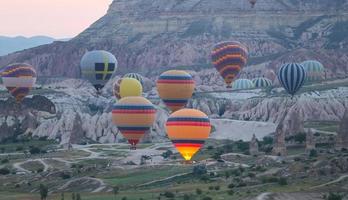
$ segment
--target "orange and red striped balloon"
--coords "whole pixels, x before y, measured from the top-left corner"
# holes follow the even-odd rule
[[[223,78],[228,87],[231,87],[231,85],[234,80],[240,72],[242,68],[246,65],[248,56],[248,51],[246,47],[242,44],[238,42],[234,41],[230,41],[232,42],[224,42],[217,44],[214,48],[212,52],[212,62],[214,66]]]
[[[166,128],[169,139],[171,140],[176,148],[184,158],[186,160],[191,160],[194,154],[196,154],[203,145],[210,134],[211,128],[210,120],[206,114],[198,110],[192,109],[183,109],[173,113],[168,119],[166,124]]]
[[[195,83],[191,75],[184,71],[178,70],[171,70],[161,74],[157,82],[157,89],[160,97],[169,109],[174,112],[184,107],[188,102],[188,101],[192,96],[195,87]]]
[[[36,81],[37,77],[36,71],[35,71],[34,67],[28,64],[22,63],[16,63],[5,67],[1,74],[4,86],[6,87],[11,95],[14,96],[17,101],[17,102],[21,102],[29,93],[31,89],[34,85]]]
[[[112,113],[112,117],[113,123],[117,126],[119,130],[122,134],[128,141],[131,145],[134,150],[139,141],[144,135],[148,130],[149,132],[155,120],[156,110],[153,104],[144,97],[134,96],[130,97],[126,97],[121,99],[118,103],[114,105]]]

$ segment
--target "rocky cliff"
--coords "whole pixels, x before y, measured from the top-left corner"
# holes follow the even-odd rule
[[[114,0],[105,16],[96,22],[75,38],[67,42],[58,42],[19,52],[0,58],[0,66],[15,62],[27,62],[36,66],[40,76],[58,76],[79,77],[78,65],[81,57],[87,50],[100,49],[108,50],[115,54],[120,63],[119,74],[136,71],[148,76],[155,75],[168,68],[178,68],[193,69],[197,71],[211,67],[209,53],[215,43],[225,40],[238,40],[246,44],[250,51],[251,57],[248,71],[264,74],[265,68],[276,69],[283,61],[301,61],[308,58],[317,59],[324,63],[329,69],[328,73],[333,76],[345,76],[347,72],[348,16],[348,0],[337,0],[333,1],[321,0],[296,1],[290,0],[259,0],[256,6],[253,10],[246,0],[169,0],[165,1],[159,0]]]

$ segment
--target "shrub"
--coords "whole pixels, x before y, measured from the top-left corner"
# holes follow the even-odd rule
[[[310,149],[309,157],[313,158],[311,157],[317,157],[317,151],[313,149],[311,151]]]
[[[199,175],[199,176],[203,175],[207,173],[207,169],[205,165],[196,165],[198,166],[194,166],[193,170],[193,174],[195,175]]]
[[[167,198],[174,198],[175,197],[174,193],[167,191],[164,193],[164,196]]]
[[[279,184],[279,185],[283,186],[288,184],[287,179],[288,178],[283,177],[279,178],[278,182]]]
[[[3,164],[10,162],[9,161],[9,159],[5,158],[6,159],[2,159],[1,162]]]
[[[220,186],[215,186],[214,189],[216,190],[220,190]]]
[[[203,198],[201,199],[203,200],[213,200],[211,197],[207,196]]]
[[[10,170],[7,168],[1,168],[0,171],[0,175],[5,175],[10,174]]]
[[[228,193],[228,194],[232,196],[233,194],[234,196],[234,191],[233,190],[229,190]]]
[[[173,156],[173,152],[170,150],[165,151],[167,152],[162,153],[162,157],[165,158],[169,158],[172,154]]]
[[[203,194],[202,193],[202,190],[198,188],[196,190],[196,194],[199,195]]]
[[[41,149],[39,147],[31,146],[30,147],[30,151],[29,149],[30,154],[37,154],[41,153]]]
[[[233,188],[236,186],[234,183],[230,183],[228,186],[228,188],[232,189]]]
[[[330,191],[329,195],[324,197],[326,200],[342,200],[344,196],[344,195],[336,193],[331,193]]]

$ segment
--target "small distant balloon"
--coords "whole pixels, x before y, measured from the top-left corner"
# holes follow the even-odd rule
[[[256,3],[257,3],[257,0],[249,0],[249,4],[250,3],[252,8],[254,8]]]
[[[102,50],[96,50],[85,53],[81,60],[80,66],[81,68],[81,72],[82,78],[87,80],[91,82],[96,89],[98,90],[102,89],[105,85],[111,78],[114,72],[116,71],[118,62],[114,55],[113,55],[109,52]]]
[[[256,78],[251,81],[254,83],[254,84],[256,88],[264,88],[271,87],[272,85],[272,81],[270,79],[262,77],[258,77],[260,78]]]
[[[323,64],[318,61],[314,60],[309,60],[301,63],[301,64],[304,68],[306,72],[307,76],[306,80],[309,82],[320,81],[324,79],[324,75],[325,69],[323,65]]]
[[[227,85],[228,88],[230,88],[232,83],[237,76],[240,72],[242,68],[246,65],[248,57],[248,51],[246,47],[244,45],[239,42],[234,41],[231,41],[227,42],[223,42],[216,45],[213,50],[211,54],[212,56],[212,62],[217,71],[218,71],[224,80]]]
[[[36,71],[35,71],[34,67],[28,64],[22,63],[18,63],[7,66],[3,69],[1,74],[3,83],[4,85],[8,90],[11,95],[14,96],[17,102],[21,102],[29,93],[31,89],[34,85],[36,81],[37,77]]]
[[[137,80],[143,85],[143,79],[142,75],[141,75],[137,73],[129,73],[125,75],[124,74],[124,78],[133,78]]]
[[[292,96],[294,96],[297,91],[302,87],[304,83],[306,78],[306,74],[305,70],[301,64],[295,63],[289,63],[282,65],[278,73],[278,78],[281,84],[288,93]]]
[[[255,88],[255,86],[253,82],[251,80],[247,79],[237,79],[237,80],[233,82],[232,89],[235,90],[245,90]]]
[[[141,83],[137,80],[133,78],[122,78],[121,82],[119,87],[120,91],[119,93],[121,98],[133,96],[142,96],[143,89]]]

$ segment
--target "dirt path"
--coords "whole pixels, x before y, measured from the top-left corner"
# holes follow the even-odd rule
[[[315,189],[323,187],[329,185],[337,183],[347,178],[348,178],[348,174],[346,174],[339,177],[339,178],[333,181],[331,181],[327,183],[312,187],[311,189]]]
[[[91,180],[99,183],[99,186],[95,189],[90,192],[95,193],[97,193],[103,191],[107,186],[101,179],[88,177],[84,177],[80,178],[77,178],[69,181],[64,184],[57,189],[60,190],[65,191],[63,190],[68,189],[71,184],[77,181],[87,180]]]
[[[154,180],[149,182],[138,185],[137,187],[140,187],[150,185],[154,183],[160,182],[172,179],[174,178],[183,176],[191,174],[192,173],[180,173],[182,174],[177,174],[172,176],[161,179]]]
[[[257,196],[255,200],[268,200],[270,195],[273,193],[266,192],[268,193],[263,193],[258,196]]]
[[[31,159],[29,160],[28,160],[21,162],[14,163],[13,166],[17,171],[22,172],[28,173],[32,173],[32,171],[27,170],[20,166],[22,165],[29,162],[40,162],[44,167],[43,172],[45,172],[51,167],[43,161],[45,160],[43,159]]]

